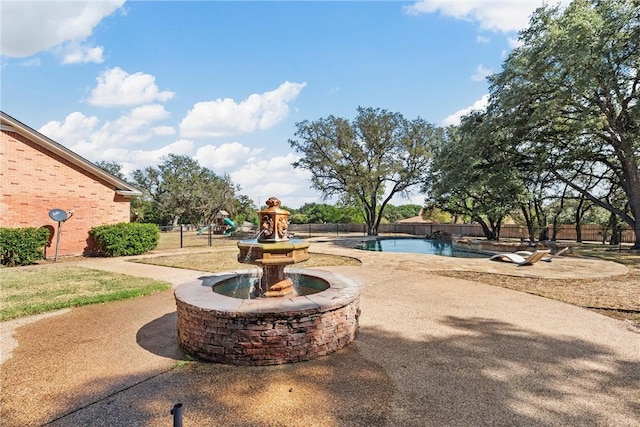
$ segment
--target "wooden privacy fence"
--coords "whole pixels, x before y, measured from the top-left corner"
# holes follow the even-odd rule
[[[479,224],[451,224],[429,223],[392,223],[390,224],[381,224],[378,231],[382,234],[387,233],[408,234],[418,236],[426,236],[431,235],[435,232],[441,232],[468,237],[485,237],[482,228]],[[329,233],[337,235],[351,233],[361,233],[366,236],[366,224],[290,224],[289,230],[302,236],[323,233]],[[581,227],[583,241],[608,242],[612,236],[609,230],[604,237],[600,225],[588,224]],[[500,238],[505,239],[529,239],[527,228],[516,225],[508,224],[501,227]],[[577,241],[577,235],[575,224],[564,224],[559,227],[556,236],[556,240]],[[635,237],[631,229],[623,229],[620,234],[620,243],[633,243]],[[540,235],[544,228],[535,229],[535,239],[539,239]],[[552,226],[547,226],[547,238],[552,238]]]

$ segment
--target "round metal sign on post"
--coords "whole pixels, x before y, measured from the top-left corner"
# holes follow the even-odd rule
[[[56,235],[56,245],[54,261],[57,261],[58,255],[58,251],[60,239],[61,231],[61,224],[71,217],[65,210],[59,209],[51,209],[49,213],[50,218],[58,223],[58,229]],[[73,214],[73,210],[69,213]]]
[[[61,209],[53,209],[49,211],[49,215],[52,220],[59,222],[63,222],[67,220],[68,216],[67,212]]]

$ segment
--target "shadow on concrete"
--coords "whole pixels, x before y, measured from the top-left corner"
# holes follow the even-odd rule
[[[184,408],[184,424],[194,426],[368,426],[385,425],[389,418],[394,391],[392,383],[380,366],[362,357],[353,346],[326,357],[303,363],[263,367],[248,367],[192,362],[106,397],[78,411],[64,415],[47,426],[83,426],[96,425],[96,420],[107,421],[109,426],[171,426],[170,410],[176,402],[182,403]],[[81,388],[75,391],[78,395],[83,393]],[[122,378],[124,384],[128,378]]]
[[[136,342],[144,349],[156,355],[170,358],[178,360],[187,360],[185,354],[179,349],[177,333],[177,312],[168,313],[159,318],[148,323],[138,330],[136,337]]]
[[[62,411],[38,424],[54,419],[53,426],[97,425],[104,422],[113,426],[165,426],[171,424],[170,408],[177,402],[184,404],[184,425],[255,426],[414,426],[525,425],[540,426],[565,425],[637,425],[640,420],[640,363],[622,359],[605,347],[584,340],[547,335],[492,319],[468,317],[447,317],[437,321],[451,331],[444,336],[434,337],[425,329],[423,339],[413,340],[375,328],[363,328],[355,344],[326,357],[303,363],[266,367],[241,367],[191,362],[159,374],[140,375],[133,386],[131,376],[119,376],[117,366],[107,382],[116,385],[100,390],[95,381],[60,393]],[[149,338],[160,332],[175,331],[175,313],[169,313],[145,325],[138,333],[138,343],[150,352],[168,357],[179,354],[176,341],[171,338],[159,345]],[[29,425],[21,421],[20,412],[29,408],[16,408],[15,412],[3,412],[5,426]],[[79,409],[77,402],[94,402]],[[2,393],[15,391],[13,385]]]
[[[421,419],[429,421],[422,425],[636,425],[640,420],[640,362],[618,359],[609,349],[583,340],[546,335],[492,319],[476,318],[446,317],[438,322],[452,330],[448,337],[428,338],[429,331],[425,331],[425,339],[419,342],[407,340],[379,330],[363,330],[359,338],[363,355],[378,361],[398,384],[398,394],[406,394],[399,403],[399,417],[391,424],[418,425]]]

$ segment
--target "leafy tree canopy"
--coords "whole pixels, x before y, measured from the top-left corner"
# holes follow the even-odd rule
[[[447,129],[447,135],[434,152],[432,167],[422,190],[430,195],[430,203],[452,214],[466,216],[480,224],[486,237],[492,240],[498,239],[502,221],[511,211],[517,207],[524,191],[519,171],[505,162],[504,152],[492,149],[491,141],[496,135],[491,124],[486,122],[478,112],[463,118],[460,127],[451,127]]]
[[[412,121],[405,119],[401,114],[379,109],[358,107],[358,116],[351,122],[346,119],[332,116],[314,121],[304,121],[296,124],[295,139],[289,140],[290,146],[303,155],[293,166],[299,168],[306,169],[312,174],[311,185],[326,197],[337,196],[346,205],[361,206],[369,235],[377,235],[384,208],[395,194],[407,194],[411,187],[422,182],[429,166],[431,147],[442,135],[441,130],[419,118]]]
[[[635,231],[636,239],[635,247],[640,249],[640,104],[637,99],[640,86],[640,7],[637,0],[574,0],[564,11],[557,7],[544,6],[533,14],[529,28],[520,35],[521,46],[513,51],[504,63],[502,71],[491,78],[491,96],[488,112],[507,136],[501,148],[511,151],[525,168],[541,168],[592,202],[619,217]]]
[[[181,223],[190,223],[203,225],[212,223],[218,210],[226,210],[232,216],[236,213],[238,208],[247,201],[240,201],[235,197],[239,187],[234,185],[228,175],[219,176],[207,168],[200,166],[196,160],[189,157],[171,154],[162,159],[162,163],[156,167],[148,167],[143,170],[137,170],[132,173],[133,182],[144,192],[144,198],[150,202],[151,211],[147,213],[145,220],[149,222],[177,225]]]
[[[126,177],[122,171],[122,165],[116,162],[110,161],[98,161],[94,164],[99,167],[105,171],[125,181],[126,181]]]

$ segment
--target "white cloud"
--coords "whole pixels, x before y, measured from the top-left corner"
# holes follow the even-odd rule
[[[478,35],[476,38],[476,42],[479,44],[486,44],[490,42],[491,40],[491,38],[482,35]]]
[[[180,124],[181,135],[187,137],[211,137],[228,136],[268,129],[274,126],[289,115],[289,103],[295,100],[307,83],[294,83],[286,81],[275,90],[259,94],[253,94],[244,100],[238,103],[232,99],[228,98],[196,103]]]
[[[19,63],[18,65],[25,67],[38,67],[42,65],[42,63],[40,59],[38,58],[33,58],[26,60]]]
[[[133,109],[128,113],[114,120],[101,123],[97,117],[93,116],[89,117],[80,112],[75,112],[68,115],[64,121],[50,121],[39,129],[41,133],[62,144],[81,155],[90,159],[98,153],[106,153],[115,148],[125,147],[128,151],[130,145],[148,140],[154,136],[160,135],[152,125],[156,122],[168,118],[169,114],[162,105],[148,105]],[[171,126],[160,127],[160,133],[166,135],[171,134]]]
[[[243,166],[230,173],[231,180],[242,187],[240,193],[248,196],[257,204],[263,203],[269,197],[274,196],[279,198],[284,205],[294,208],[310,202],[319,202],[320,198],[315,190],[309,188],[311,173],[305,170],[295,169],[290,165],[300,158],[293,153],[289,153],[285,156],[278,156],[270,158],[262,157],[250,157]]]
[[[59,54],[62,58],[62,63],[65,64],[88,63],[100,63],[104,62],[103,51],[104,51],[103,47],[94,47],[83,43],[71,42],[69,43],[65,43],[60,47]]]
[[[131,117],[141,121],[148,122],[166,119],[170,117],[170,113],[166,111],[163,105],[157,104],[150,104],[148,105],[141,106],[133,109],[130,114]]]
[[[174,127],[170,126],[156,126],[158,127],[154,127],[150,130],[152,131],[154,135],[161,136],[167,136],[176,134],[176,131]]]
[[[180,139],[153,150],[132,149],[131,142],[147,134],[149,122],[144,122],[142,118],[154,119],[164,117],[166,112],[156,106],[144,106],[136,109],[112,122],[102,122],[96,117],[77,112],[69,114],[64,121],[52,121],[41,127],[39,131],[91,161],[113,161],[122,165],[122,170],[127,176],[134,170],[157,165],[162,162],[162,158],[170,154],[191,156],[195,146],[194,141],[187,139]],[[208,168],[219,174],[229,174],[233,182],[241,187],[240,193],[249,196],[256,204],[263,203],[268,197],[275,196],[280,198],[285,205],[296,208],[310,202],[323,202],[318,193],[309,186],[311,175],[308,171],[294,168],[290,165],[300,158],[293,153],[282,156],[269,157],[265,154],[266,149],[247,147],[235,141],[218,146],[206,145],[198,149],[193,157],[203,166]],[[168,126],[151,128],[151,132],[157,129],[169,133],[172,128]]]
[[[481,28],[485,30],[504,32],[520,31],[528,26],[531,14],[539,7],[543,5],[544,0],[428,0],[421,0],[405,8],[408,13],[413,14],[434,13],[439,12],[443,15],[455,18],[479,23]],[[561,0],[560,3],[566,5],[571,0]]]
[[[220,145],[221,146],[206,145],[198,149],[194,158],[203,166],[211,169],[217,172],[224,172],[229,169],[245,162],[249,159],[259,154],[264,149],[256,149],[245,146],[237,142],[233,142]]]
[[[76,140],[85,140],[89,138],[95,127],[99,123],[99,119],[94,116],[88,117],[79,112],[73,112],[66,117],[64,122],[56,121],[50,121],[40,128],[39,132],[47,136],[57,142],[64,144]]]
[[[128,106],[144,104],[158,101],[164,102],[174,97],[174,92],[168,91],[160,91],[155,83],[155,77],[149,74],[145,74],[141,72],[130,74],[118,67],[116,67],[102,73],[97,79],[98,84],[92,91],[88,102],[93,105],[104,106],[108,107],[115,106]]]
[[[194,145],[193,141],[184,139],[180,139],[167,145],[155,150],[129,150],[125,149],[123,153],[113,153],[113,161],[117,161],[123,164],[123,172],[126,174],[136,169],[142,169],[146,167],[161,164],[162,158],[170,154],[181,155],[191,155]],[[106,154],[109,155],[108,151]]]
[[[476,72],[471,76],[471,80],[477,82],[484,82],[488,76],[493,74],[494,73],[492,69],[484,67],[481,63],[481,65],[478,65]]]
[[[460,123],[460,119],[464,116],[476,110],[484,110],[488,104],[489,99],[489,95],[485,94],[480,99],[476,101],[470,106],[457,111],[454,113],[448,116],[442,121],[442,125],[445,126],[456,125]]]
[[[26,57],[51,48],[67,41],[81,41],[90,36],[94,29],[102,19],[110,15],[121,7],[125,0],[77,1],[30,1],[3,1],[0,25],[0,51],[3,55],[13,57]]]

